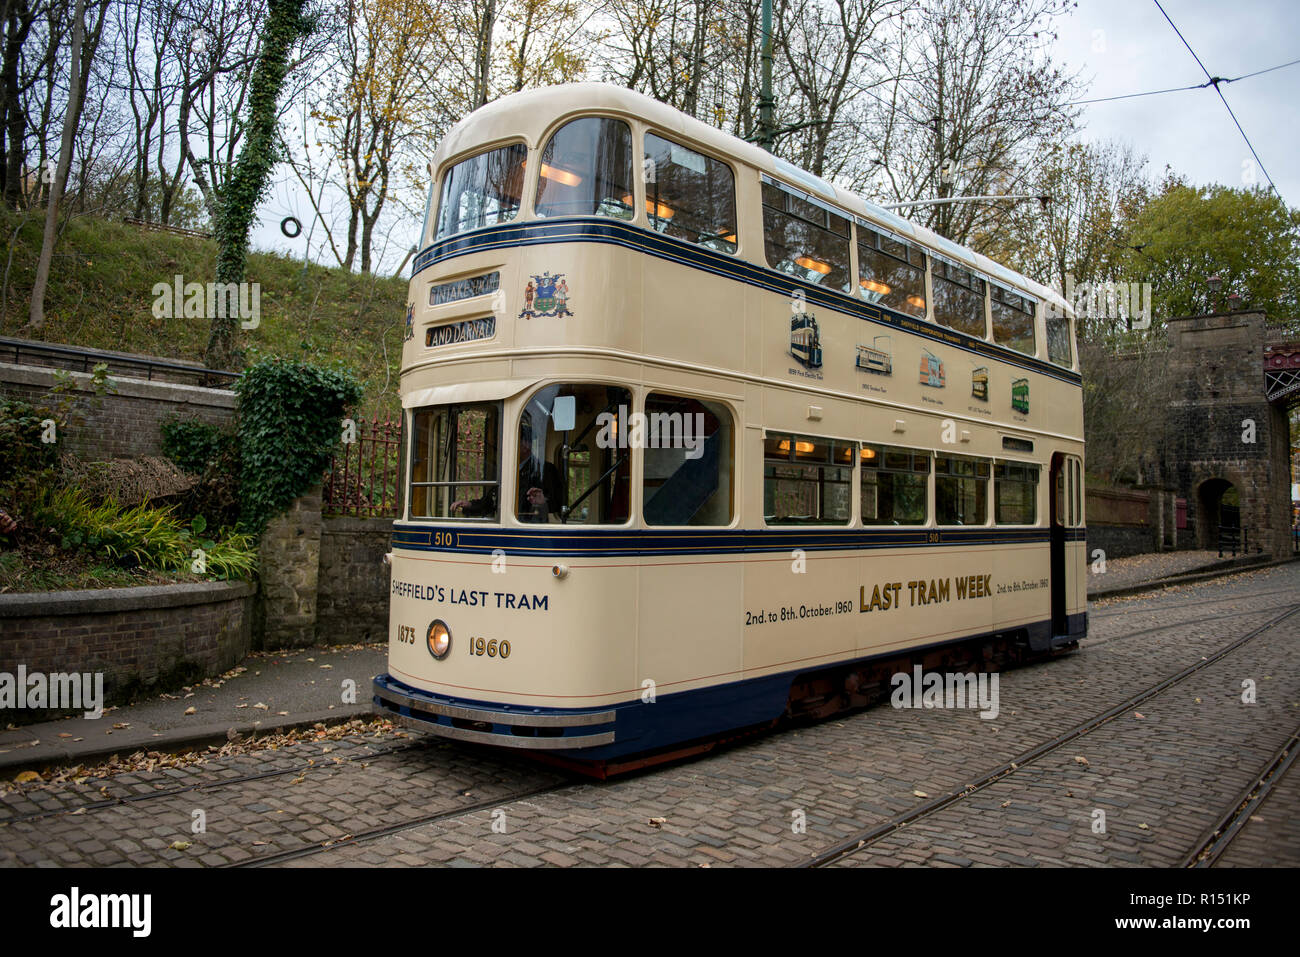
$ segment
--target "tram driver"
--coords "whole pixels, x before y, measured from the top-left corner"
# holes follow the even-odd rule
[[[558,516],[561,498],[559,474],[554,464],[533,453],[532,423],[526,418],[522,421],[519,435],[517,483],[519,491],[517,514],[520,521],[534,523],[545,523]],[[497,488],[489,488],[484,496],[471,500],[462,499],[453,503],[452,510],[468,517],[495,517],[497,502]]]

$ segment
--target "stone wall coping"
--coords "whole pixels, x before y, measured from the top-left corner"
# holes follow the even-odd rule
[[[45,617],[65,615],[98,614],[154,608],[171,608],[233,600],[252,596],[255,592],[254,585],[243,581],[219,581],[130,587],[25,593],[0,594],[0,618]]]
[[[228,409],[236,409],[237,395],[230,390],[134,378],[110,374],[108,378],[116,391],[112,395],[210,406]],[[48,388],[54,384],[57,369],[0,362],[0,381]],[[89,391],[90,374],[72,371],[68,373],[84,393]]]

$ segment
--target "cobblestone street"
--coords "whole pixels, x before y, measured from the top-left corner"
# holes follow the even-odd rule
[[[367,865],[638,866],[801,865],[839,847],[833,866],[1184,865],[1276,760],[1300,724],[1300,565],[1292,564],[1091,605],[1090,636],[1073,655],[1000,674],[1000,714],[986,721],[973,709],[898,710],[887,705],[758,737],[699,758],[603,783],[572,776],[522,758],[397,732],[360,735],[64,784],[25,784],[0,795],[0,865]],[[1206,860],[1215,866],[1300,866],[1300,771],[1291,766],[1252,810],[1231,841]]]

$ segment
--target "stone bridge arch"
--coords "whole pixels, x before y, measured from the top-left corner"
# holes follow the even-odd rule
[[[1199,548],[1217,548],[1219,516],[1216,507],[1230,484],[1240,496],[1240,521],[1251,551],[1259,550],[1279,558],[1291,553],[1290,434],[1287,405],[1295,399],[1294,390],[1283,389],[1277,380],[1279,360],[1278,330],[1268,326],[1263,312],[1245,312],[1170,319],[1167,324],[1169,351],[1167,360],[1176,385],[1166,420],[1159,457],[1165,479],[1188,504],[1188,520]]]

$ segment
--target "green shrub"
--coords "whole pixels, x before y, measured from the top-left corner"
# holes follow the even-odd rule
[[[175,517],[172,509],[158,509],[144,504],[124,509],[111,500],[95,504],[79,489],[57,489],[45,493],[35,511],[36,520],[42,528],[52,530],[61,537],[61,547],[66,550],[84,549],[121,567],[142,567],[165,571],[205,574],[222,579],[244,577],[256,570],[256,550],[252,536],[240,533],[229,534],[219,541],[206,537],[207,523],[200,515],[187,525]]]
[[[198,421],[175,420],[163,423],[161,427],[161,450],[166,457],[187,473],[201,476],[209,465],[220,459],[227,446],[234,442],[234,436],[214,425]]]
[[[250,534],[259,535],[270,518],[290,506],[292,502],[321,481],[341,436],[341,422],[346,409],[361,400],[362,386],[349,371],[339,368],[327,368],[292,360],[270,358],[248,368],[235,387],[239,397],[240,485],[241,527]]]

